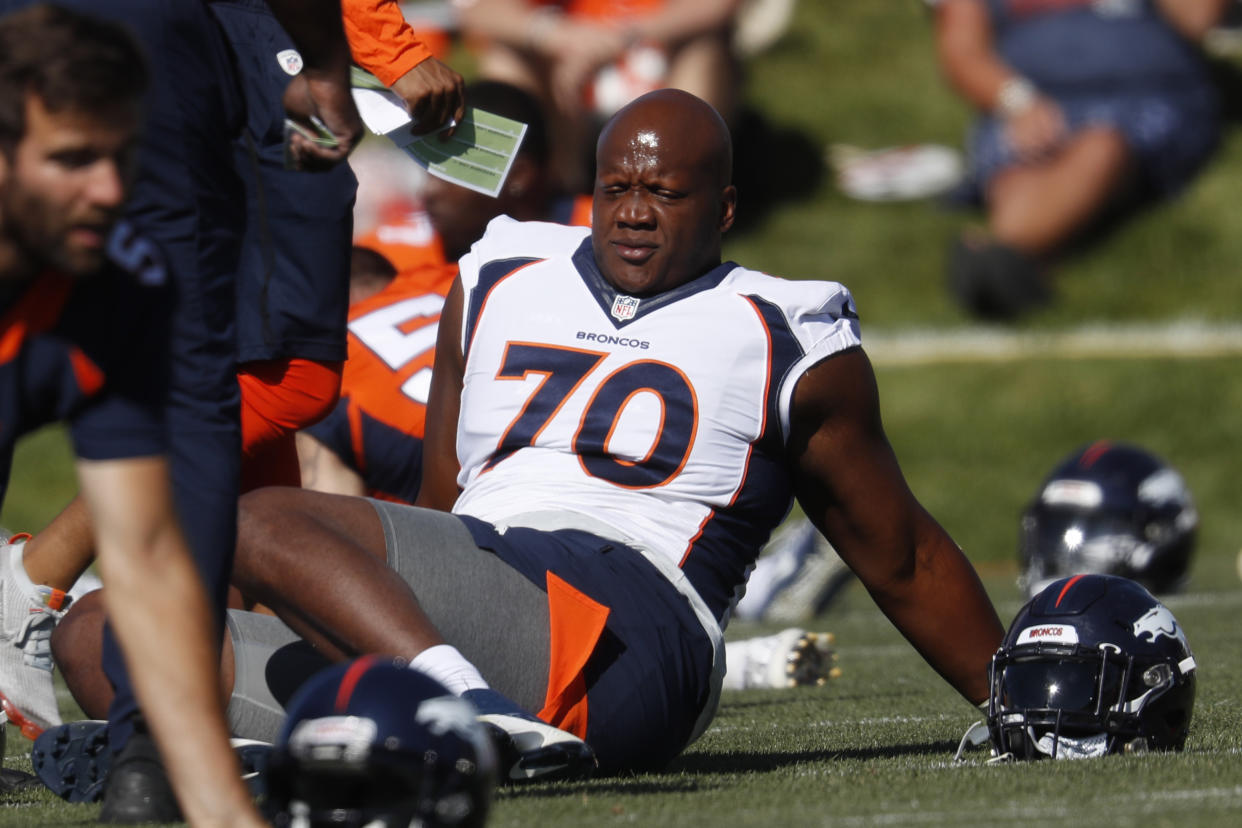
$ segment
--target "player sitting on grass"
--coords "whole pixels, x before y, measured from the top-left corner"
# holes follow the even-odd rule
[[[762,544],[797,499],[891,620],[945,679],[973,704],[987,698],[986,667],[1004,631],[971,565],[907,487],[881,426],[875,378],[861,344],[852,297],[838,283],[785,281],[721,261],[722,234],[734,223],[729,130],[711,107],[685,92],[661,89],[619,111],[600,138],[591,230],[497,218],[465,259],[442,314],[429,407],[420,507],[293,489],[267,488],[243,497],[235,582],[281,617],[231,614],[234,722],[280,724],[266,676],[283,675],[299,636],[333,660],[370,652],[395,653],[471,701],[508,742],[510,778],[557,778],[590,772],[659,769],[703,731],[715,713],[724,666],[722,628]]]

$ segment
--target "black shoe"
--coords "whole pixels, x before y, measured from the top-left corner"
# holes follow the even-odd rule
[[[46,786],[63,799],[74,803],[95,802],[100,799],[113,757],[109,749],[107,723],[101,720],[82,720],[46,729],[34,742],[31,755],[32,766],[36,775]]]
[[[182,821],[181,811],[157,751],[153,738],[144,729],[136,729],[120,752],[115,758],[105,787],[99,821],[105,823],[165,823]]]
[[[0,768],[0,794],[25,790],[37,787],[40,781],[33,775],[16,769],[6,768]]]
[[[994,321],[1011,321],[1050,302],[1052,297],[1045,277],[1036,261],[1016,250],[983,237],[963,237],[955,240],[949,257],[949,288],[958,303],[973,316]]]

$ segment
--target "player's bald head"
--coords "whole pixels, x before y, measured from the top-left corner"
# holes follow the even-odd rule
[[[729,129],[713,108],[699,98],[679,90],[661,90],[642,96],[619,111],[603,129],[597,148],[597,165],[592,217],[592,243],[597,265],[610,285],[631,296],[650,296],[696,279],[721,262],[722,235],[733,223],[737,190],[730,184],[732,153]]]
[[[675,146],[683,163],[699,167],[710,176],[714,186],[724,187],[730,183],[732,175],[732,143],[728,126],[712,106],[696,96],[678,89],[661,89],[643,95],[618,111],[602,130],[597,147],[597,162],[603,164],[606,154],[621,152],[643,153]]]

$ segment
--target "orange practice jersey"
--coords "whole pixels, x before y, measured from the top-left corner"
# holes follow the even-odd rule
[[[396,0],[341,0],[345,32],[354,60],[389,87],[416,65],[434,54],[425,41],[432,39],[429,34],[420,38],[406,21]]]
[[[351,410],[351,433],[356,419],[352,410],[357,409],[411,436],[422,439],[438,323],[445,296],[457,272],[456,264],[439,263],[401,272],[387,288],[351,307],[349,314],[348,357],[342,378],[342,397],[348,397]]]
[[[570,15],[603,20],[618,20],[638,15],[649,14],[663,5],[664,0],[551,0],[540,5],[561,6]]]
[[[399,273],[385,289],[351,306],[348,317],[348,357],[341,379],[341,405],[325,422],[311,428],[311,434],[334,451],[362,476],[371,495],[388,499],[411,501],[417,489],[417,478],[426,411],[438,324],[444,300],[457,274],[457,264],[445,261],[442,246],[425,211],[405,210],[357,239],[355,244],[375,250],[392,262]],[[554,205],[552,219],[575,224],[589,224],[590,197],[563,200]]]

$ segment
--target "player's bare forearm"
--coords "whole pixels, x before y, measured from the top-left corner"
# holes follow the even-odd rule
[[[807,371],[795,389],[789,446],[798,498],[805,511],[863,583],[887,617],[946,680],[971,701],[978,702],[986,696],[986,667],[1003,634],[1000,622],[971,565],[953,541],[918,502],[908,486],[881,425],[879,397],[874,373],[863,350],[835,355]]]
[[[977,705],[988,696],[987,667],[1004,634],[1000,620],[973,567],[959,548],[929,515],[924,512],[920,518],[920,537],[913,559],[913,567],[885,581],[867,585],[877,605],[935,670],[964,697]]]
[[[996,55],[987,9],[980,0],[945,0],[937,9],[937,51],[942,70],[949,83],[968,101],[981,111],[988,112],[996,108],[1003,85],[1017,74]]]
[[[351,468],[334,452],[314,437],[304,432],[298,432],[295,439],[303,488],[319,492],[360,496],[367,494],[365,481],[355,470]]]
[[[363,134],[363,125],[350,91],[350,51],[345,37],[339,0],[269,0],[269,5],[296,45],[304,61],[303,69],[287,88],[283,100],[286,111],[291,119],[313,134],[318,122],[336,138],[334,144],[322,144],[296,132],[290,138],[290,158],[295,168],[309,170],[327,169],[343,161],[359,143]]]
[[[648,15],[636,16],[630,24],[632,33],[640,39],[666,44],[675,44],[710,32],[724,30],[736,15],[741,4],[740,0],[671,0],[660,5]]]
[[[107,461],[79,461],[78,470],[82,494],[96,528],[97,562],[104,583],[106,608],[121,645],[137,699],[154,736],[187,821],[194,826],[263,825],[243,783],[229,740],[219,684],[218,642],[206,593],[174,514],[166,464],[161,457]]]
[[[1222,18],[1231,0],[1157,0],[1158,9],[1182,35],[1193,42],[1199,42]]]

